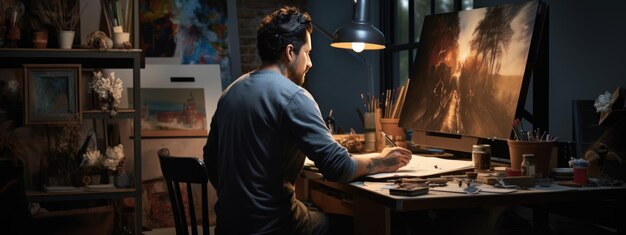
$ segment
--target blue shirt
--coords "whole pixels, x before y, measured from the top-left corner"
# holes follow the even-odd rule
[[[285,233],[294,234],[306,230],[309,215],[306,207],[295,198],[294,182],[302,170],[306,155],[314,162],[326,179],[348,183],[355,175],[356,163],[347,150],[336,142],[326,127],[317,104],[309,92],[275,71],[269,70],[258,70],[240,77],[224,91],[218,103],[216,111],[212,119],[210,131],[204,151],[204,158],[209,170],[211,181],[216,189],[218,197],[216,205],[217,222],[216,231],[232,234],[245,233]]]

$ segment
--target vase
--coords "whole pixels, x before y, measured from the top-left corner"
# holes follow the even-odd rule
[[[537,178],[548,177],[552,164],[550,159],[554,159],[552,153],[554,149],[555,144],[554,142],[540,141],[524,141],[508,140],[509,153],[510,153],[511,168],[514,170],[521,170],[521,166],[522,158],[523,154],[534,154],[535,158],[536,168],[536,174]]]
[[[124,43],[129,42],[130,34],[127,32],[121,32],[117,33],[114,33],[113,38],[113,48],[119,49],[124,48]]]
[[[59,48],[64,49],[70,49],[72,48],[75,32],[76,31],[58,31],[57,37],[58,37]]]
[[[120,170],[115,176],[115,186],[121,188],[126,188],[130,186],[130,177],[126,174],[124,169],[120,169]]]
[[[101,175],[99,174],[93,174],[89,177],[91,177],[91,184],[95,185],[97,184],[101,184]]]
[[[47,48],[48,40],[48,32],[46,31],[33,31],[32,35],[32,39],[33,47],[36,48]]]

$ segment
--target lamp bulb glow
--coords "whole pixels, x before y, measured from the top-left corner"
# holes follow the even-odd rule
[[[353,42],[352,44],[352,48],[355,52],[359,53],[363,51],[365,47],[365,44],[362,42]]]

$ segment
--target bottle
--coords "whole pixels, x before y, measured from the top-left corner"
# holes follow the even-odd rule
[[[331,134],[335,134],[335,123],[333,115],[332,117],[333,111],[332,109],[331,109],[328,116],[324,119],[325,123]]]
[[[490,170],[490,166],[491,150],[490,145],[486,144],[481,144],[479,145],[473,145],[472,154],[472,159],[474,164],[475,170],[476,171],[486,171]]]
[[[522,175],[525,176],[532,176],[534,177],[536,175],[535,166],[534,154],[522,154],[523,160],[521,164]]]

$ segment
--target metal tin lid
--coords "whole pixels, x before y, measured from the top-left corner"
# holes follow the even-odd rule
[[[473,145],[473,152],[482,152],[489,153],[491,152],[490,145],[488,144],[481,144],[477,145]]]

